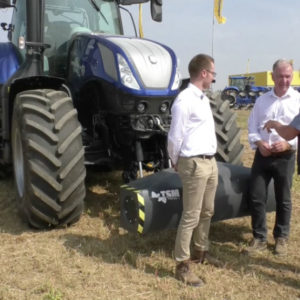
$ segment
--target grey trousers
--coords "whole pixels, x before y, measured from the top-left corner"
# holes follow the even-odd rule
[[[190,259],[190,249],[192,238],[195,250],[207,251],[209,247],[209,233],[211,218],[214,213],[214,202],[218,181],[218,173],[217,164],[215,158],[209,159],[205,159],[196,157],[188,158],[180,157],[178,161],[177,169],[182,182],[183,192],[183,210],[177,232],[175,244],[175,258],[178,262]]]

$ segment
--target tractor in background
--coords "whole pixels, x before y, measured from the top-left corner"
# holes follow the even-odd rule
[[[229,100],[231,108],[251,108],[254,104],[257,98],[261,95],[269,90],[268,88],[259,86],[255,86],[254,77],[250,76],[229,76],[229,86],[225,88],[222,92],[222,100]]]

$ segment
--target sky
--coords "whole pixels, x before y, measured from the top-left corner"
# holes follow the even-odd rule
[[[274,62],[280,58],[292,59],[296,70],[300,70],[300,1],[296,0],[223,0],[223,8],[222,15],[227,18],[226,24],[218,24],[215,19],[213,25],[213,0],[163,0],[163,20],[160,24],[151,20],[149,4],[143,4],[143,30],[145,38],[157,41],[168,46],[174,50],[179,62],[179,68],[184,79],[188,77],[187,67],[191,58],[198,53],[205,53],[214,56],[217,75],[216,82],[213,87],[214,90],[223,89],[228,83],[228,75],[252,72],[270,71]],[[9,13],[1,11],[0,16],[0,22],[7,21]],[[138,9],[130,8],[136,21],[138,20]],[[5,35],[1,31],[0,41],[5,40]]]

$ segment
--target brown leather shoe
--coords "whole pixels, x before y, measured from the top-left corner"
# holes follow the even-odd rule
[[[244,249],[244,252],[249,255],[253,255],[257,254],[262,253],[266,250],[267,250],[267,241],[264,241],[259,239],[253,238],[253,239],[249,245],[249,246]]]
[[[175,278],[181,281],[186,284],[191,286],[198,287],[203,286],[204,284],[203,280],[202,280],[191,271],[190,266],[190,261],[183,261],[179,263],[176,265]]]
[[[274,251],[275,255],[280,256],[286,256],[288,251],[288,242],[287,238],[279,237],[275,239],[275,247]]]
[[[199,263],[203,264],[207,263],[213,265],[217,267],[223,267],[224,265],[224,263],[208,254],[208,251],[206,251],[194,250],[191,260],[194,263]]]
[[[207,251],[194,250],[192,255],[191,260],[194,263],[204,263],[205,258],[207,254]]]

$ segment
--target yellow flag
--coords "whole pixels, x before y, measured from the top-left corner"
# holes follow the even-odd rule
[[[214,14],[219,24],[224,24],[226,22],[226,18],[221,15],[223,4],[223,0],[214,0]]]

